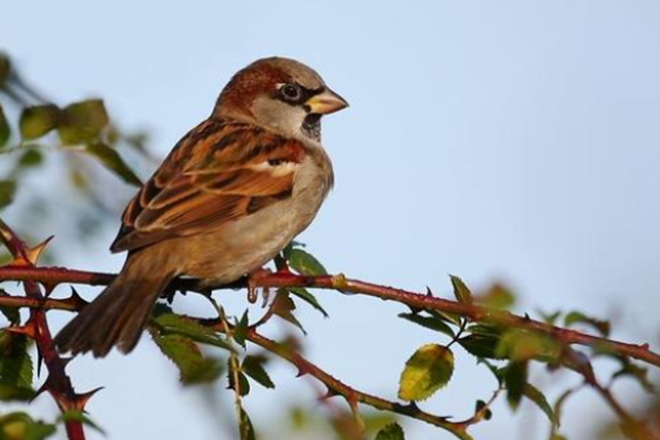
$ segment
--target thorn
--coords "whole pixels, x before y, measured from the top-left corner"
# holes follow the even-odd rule
[[[74,404],[74,409],[81,411],[84,411],[86,405],[91,398],[99,391],[106,387],[99,387],[97,388],[85,393],[75,395]]]
[[[89,304],[89,302],[82,298],[78,293],[74,287],[71,287],[72,292],[70,297],[64,300],[64,301],[68,302],[74,306],[78,308],[81,308]]]
[[[60,360],[62,364],[63,368],[66,368],[70,362],[74,359],[74,356],[69,356],[71,357],[60,357]]]
[[[59,284],[59,282],[43,282],[41,283],[44,289],[44,295],[47,299],[50,295]]]
[[[426,286],[426,296],[429,297],[433,297],[434,295],[432,291],[429,286]]]
[[[329,387],[328,388],[325,394],[320,397],[319,400],[324,401],[326,401],[330,399],[339,395],[340,394],[333,389]]]
[[[28,337],[32,339],[36,339],[37,333],[35,325],[29,321],[25,325],[19,326],[10,326],[5,329],[7,331],[19,335],[23,335]]]
[[[416,402],[415,401],[411,401],[407,406],[408,409],[409,407],[409,410],[416,413],[420,411],[420,410]]]
[[[40,349],[37,346],[37,377],[40,377],[41,373],[41,369],[43,364],[43,357]]]
[[[36,266],[40,257],[50,242],[55,236],[50,236],[40,243],[32,248],[26,249],[25,256],[31,265]]]
[[[30,399],[28,403],[31,404],[32,404],[34,400],[46,391],[48,390],[48,380],[41,385],[41,386]]]
[[[296,375],[296,377],[301,377],[310,373],[311,372],[311,368],[307,364],[303,364],[301,365],[297,365],[298,369],[298,371]]]

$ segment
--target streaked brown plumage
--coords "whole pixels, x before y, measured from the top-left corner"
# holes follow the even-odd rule
[[[272,258],[311,222],[333,184],[332,165],[320,142],[320,116],[345,108],[348,103],[327,88],[317,73],[296,61],[280,58],[269,58],[257,61],[236,74],[222,92],[211,116],[182,138],[151,178],[128,205],[123,217],[123,225],[111,248],[113,252],[128,251],[128,258],[120,274],[107,289],[64,328],[55,340],[60,350],[75,354],[91,351],[96,356],[105,356],[115,344],[123,352],[130,352],[137,343],[155,302],[172,279],[179,276],[195,277],[208,285],[228,283],[259,268]]]

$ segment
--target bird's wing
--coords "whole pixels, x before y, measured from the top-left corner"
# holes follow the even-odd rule
[[[180,141],[153,176],[141,189],[128,206],[123,215],[123,225],[111,248],[115,252],[137,249],[166,239],[197,234],[252,214],[276,202],[291,197],[295,174],[307,152],[301,142],[283,137],[248,124],[207,120],[191,131]]]

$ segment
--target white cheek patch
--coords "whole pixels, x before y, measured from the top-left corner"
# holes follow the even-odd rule
[[[263,172],[267,172],[274,177],[281,177],[293,173],[299,166],[299,164],[295,162],[283,161],[276,161],[273,160],[269,161],[265,161],[255,165],[251,166],[250,168],[256,171]]]

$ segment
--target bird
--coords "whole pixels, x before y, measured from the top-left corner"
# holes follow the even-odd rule
[[[159,298],[175,278],[184,277],[197,279],[201,286],[210,287],[229,283],[259,271],[312,222],[334,184],[333,164],[321,141],[321,117],[348,107],[347,101],[328,87],[317,71],[300,62],[284,57],[270,57],[257,60],[237,72],[222,90],[209,117],[184,135],[147,182],[143,184],[124,211],[119,232],[110,249],[113,253],[128,252],[121,271],[103,292],[64,327],[54,339],[58,350],[76,355],[91,352],[94,357],[104,357],[115,347],[125,354],[135,348]]]

